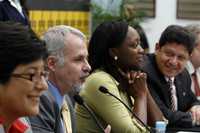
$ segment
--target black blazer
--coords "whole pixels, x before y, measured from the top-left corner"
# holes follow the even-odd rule
[[[2,0],[4,1],[0,2],[0,21],[12,21],[19,22],[25,25],[30,25],[30,24],[27,14],[26,14],[24,9],[22,7],[22,9],[24,16],[24,17],[20,14],[16,8],[12,6],[8,0]]]
[[[191,86],[191,80],[188,72],[185,70],[181,73],[175,77],[175,84],[177,93],[178,107],[178,111],[172,112],[170,109],[170,97],[169,86],[166,81],[163,74],[158,70],[157,64],[155,60],[155,55],[153,54],[149,54],[151,55],[147,55],[147,56],[143,70],[147,73],[148,78],[147,76],[148,87],[152,96],[160,108],[164,115],[169,121],[168,127],[186,127],[184,128],[192,127],[192,122],[191,115],[186,111],[189,109],[194,105],[200,105],[200,103],[192,92],[190,88]]]
[[[63,133],[63,130],[61,120],[61,112],[58,105],[55,101],[55,100],[50,91],[47,91],[41,96],[40,101],[40,111],[39,115],[31,117],[29,117],[29,118],[33,132],[34,133]],[[76,133],[75,115],[74,111],[73,106],[70,99],[68,95],[65,95],[65,99],[69,107],[71,116],[72,128],[72,133]]]

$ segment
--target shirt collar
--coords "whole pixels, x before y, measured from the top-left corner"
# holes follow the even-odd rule
[[[174,82],[175,78],[176,77],[166,77],[165,75],[165,80],[168,82],[170,78],[172,82]]]
[[[188,69],[189,74],[193,74],[195,71],[195,70],[191,62],[189,60],[186,65],[187,71]]]
[[[59,88],[58,88],[49,81],[47,81],[48,85],[48,88],[51,93],[55,99],[55,100],[59,106],[60,109],[63,103],[64,95],[63,97],[59,91]]]
[[[11,126],[8,132],[13,133],[23,133],[30,127],[28,125],[19,119],[18,119],[14,121]],[[4,121],[2,117],[0,117],[0,125],[3,124],[3,120]]]
[[[11,5],[18,10],[19,13],[24,17],[24,16],[21,5],[19,0],[8,0]]]

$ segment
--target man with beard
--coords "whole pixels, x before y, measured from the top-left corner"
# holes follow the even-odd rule
[[[31,125],[34,133],[67,133],[75,133],[75,121],[73,109],[71,102],[67,94],[72,91],[76,88],[80,88],[80,86],[84,83],[85,79],[89,74],[91,68],[88,63],[87,58],[88,54],[86,46],[86,39],[82,32],[74,28],[67,26],[62,25],[56,26],[51,28],[44,34],[43,39],[46,43],[47,48],[49,53],[47,60],[47,69],[49,70],[48,87],[48,91],[43,94],[41,98],[40,110],[40,114],[35,117],[30,117]],[[64,115],[62,111],[63,111],[67,105],[67,108]],[[64,118],[67,117],[67,119]]]
[[[193,50],[194,46],[194,36],[185,29],[183,27],[175,25],[171,25],[166,28],[162,34],[159,41],[156,45],[155,54],[151,54],[147,56],[147,60],[144,69],[148,76],[147,80],[149,89],[154,99],[169,122],[168,127],[173,127],[177,128],[178,127],[185,128],[192,127],[196,126],[200,124],[200,104],[191,90],[191,80],[188,72],[186,71],[185,66]]]

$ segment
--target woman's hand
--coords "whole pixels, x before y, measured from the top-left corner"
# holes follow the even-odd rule
[[[147,86],[146,80],[147,76],[146,73],[139,71],[131,71],[127,74],[129,86],[128,90],[129,88],[129,92],[133,97],[138,98],[136,97],[141,97],[147,94],[148,89]]]

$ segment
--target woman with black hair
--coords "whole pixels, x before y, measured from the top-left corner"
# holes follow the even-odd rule
[[[39,113],[39,107],[40,97],[43,91],[47,89],[47,84],[45,79],[48,75],[48,72],[45,71],[45,61],[47,57],[47,51],[45,46],[43,42],[36,36],[34,32],[27,27],[22,25],[22,24],[10,22],[0,22],[0,84],[0,133],[32,133],[29,125],[27,121],[23,116],[31,116],[35,115]]]
[[[140,71],[140,66],[143,62],[144,51],[140,46],[140,38],[136,30],[128,25],[126,22],[120,21],[114,21],[110,22],[106,22],[97,27],[93,34],[89,43],[89,62],[92,69],[92,73],[87,79],[84,86],[80,93],[84,100],[93,111],[104,126],[110,124],[112,128],[112,133],[139,133],[148,132],[144,126],[134,117],[134,114],[144,123],[152,126],[156,120],[161,120],[163,116],[161,112],[153,100],[148,90],[146,80],[146,74]],[[77,129],[79,133],[100,132],[100,130],[93,120],[89,114],[84,108],[79,105],[76,106],[77,122]],[[100,86],[107,88],[109,92],[116,96],[132,109],[131,113],[124,105],[114,98],[99,91]]]

